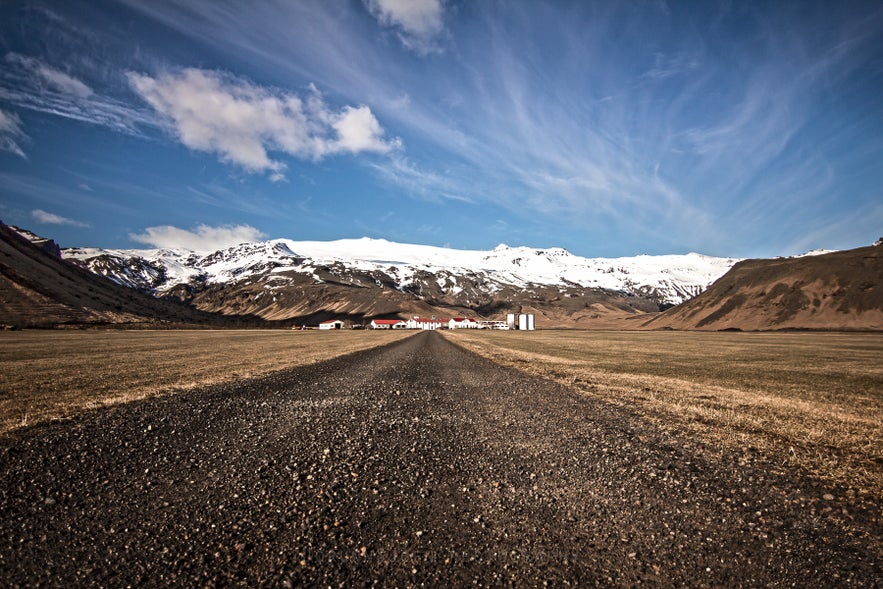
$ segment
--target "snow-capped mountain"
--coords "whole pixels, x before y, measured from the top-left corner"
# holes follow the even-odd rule
[[[571,299],[600,302],[602,293],[624,299],[613,306],[625,305],[635,310],[652,310],[676,304],[698,294],[739,260],[731,258],[716,258],[697,254],[611,258],[582,258],[560,248],[539,249],[501,245],[490,251],[460,250],[363,238],[323,242],[280,239],[244,244],[212,252],[181,250],[110,250],[83,248],[63,250],[63,257],[122,284],[162,296],[171,296],[190,301],[203,309],[237,313],[245,311],[267,317],[284,318],[319,312],[317,290],[323,293],[325,308],[334,297],[358,298],[359,304],[336,305],[334,312],[355,314],[409,312],[400,303],[407,301],[447,306],[485,314],[517,302]],[[390,305],[372,306],[366,290],[383,291]],[[313,301],[305,308],[304,299]]]

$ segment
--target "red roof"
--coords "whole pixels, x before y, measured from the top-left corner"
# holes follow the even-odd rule
[[[397,319],[375,319],[371,321],[376,324],[385,325],[393,325],[402,322],[401,320]]]
[[[328,320],[320,323],[321,324],[330,324],[340,322],[342,323],[342,321],[338,320]]]
[[[456,322],[476,322],[476,320],[472,318],[455,317],[451,319]]]

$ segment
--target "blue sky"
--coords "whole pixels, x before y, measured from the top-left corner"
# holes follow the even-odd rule
[[[500,243],[541,247],[559,246],[586,257],[697,252],[720,256],[763,257],[868,245],[883,234],[883,8],[881,2],[620,1],[284,0],[244,2],[217,0],[100,0],[52,2],[5,0],[0,7],[0,217],[71,246],[127,247],[182,246],[210,248],[259,238],[328,239],[363,236],[468,249],[489,249]]]

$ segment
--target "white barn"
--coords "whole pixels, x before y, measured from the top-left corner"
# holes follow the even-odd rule
[[[461,317],[450,318],[448,325],[449,329],[462,329],[460,328],[476,329],[480,327],[479,323],[475,319],[471,318]]]
[[[344,325],[342,321],[338,320],[329,320],[319,324],[319,330],[337,330],[342,329]]]
[[[434,330],[447,326],[448,321],[441,319],[415,317],[407,321],[407,328],[411,329]]]
[[[406,323],[404,321],[395,319],[375,319],[371,321],[370,326],[373,329],[403,329],[406,327]]]

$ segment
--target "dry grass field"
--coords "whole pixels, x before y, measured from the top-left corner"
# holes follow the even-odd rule
[[[0,332],[0,434],[25,425],[68,416],[83,410],[155,395],[183,391],[200,386],[248,378],[295,366],[309,364],[352,352],[382,345],[408,336],[411,332],[391,331],[293,331],[243,330],[193,331],[38,331]]]
[[[633,409],[677,435],[690,435],[712,447],[740,452],[746,461],[757,452],[779,463],[799,466],[818,478],[832,481],[860,493],[883,496],[883,334],[792,333],[603,332],[553,331],[521,332],[469,332],[462,330],[445,334],[451,340],[497,362],[557,380],[586,394]]]

